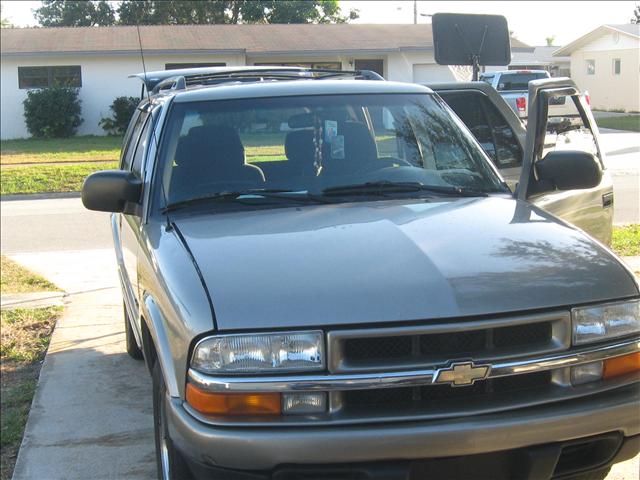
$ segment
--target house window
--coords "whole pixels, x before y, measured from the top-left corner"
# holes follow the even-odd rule
[[[294,67],[298,67],[316,69],[320,69],[341,70],[342,66],[340,62],[315,62],[317,63],[297,62],[284,63],[274,62],[267,63],[255,63],[254,66],[275,66]]]
[[[586,60],[586,74],[589,75],[595,75],[595,60],[591,59],[587,59],[589,60]]]
[[[615,58],[617,59],[613,59],[613,74],[616,75],[620,75],[621,71],[621,59]]]
[[[370,60],[364,59],[356,59],[354,66],[355,70],[369,70],[379,74],[379,75],[384,76],[384,64],[383,60],[374,59]]]
[[[169,63],[165,64],[165,70],[187,69],[192,68],[215,67],[223,67],[227,64],[223,62],[216,62],[214,63]]]
[[[47,66],[45,67],[18,67],[18,71],[19,89],[26,89],[45,88],[57,85],[61,85],[73,87],[82,87],[81,66]]]

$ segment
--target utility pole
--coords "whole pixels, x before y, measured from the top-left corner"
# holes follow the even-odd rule
[[[418,23],[417,21],[418,13],[417,4],[417,0],[414,0],[413,4],[414,10],[413,8],[414,18],[414,22],[412,23],[416,24]]]

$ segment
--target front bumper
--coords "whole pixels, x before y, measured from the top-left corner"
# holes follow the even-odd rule
[[[445,420],[334,427],[278,428],[252,428],[216,427],[204,424],[192,417],[184,408],[181,400],[167,397],[167,417],[170,435],[175,446],[192,461],[205,465],[231,469],[269,471],[283,464],[317,464],[366,462],[405,459],[417,459],[462,456],[502,451],[593,436],[609,432],[619,432],[625,437],[640,435],[640,384],[635,384],[575,400],[499,413]]]

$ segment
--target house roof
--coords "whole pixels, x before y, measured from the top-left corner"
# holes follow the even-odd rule
[[[356,51],[384,52],[406,50],[433,50],[433,39],[430,25],[398,24],[278,24],[261,25],[255,24],[237,25],[197,25],[141,26],[140,33],[145,53],[195,52],[242,53],[249,55],[274,54],[292,54],[308,52],[338,53]],[[110,27],[78,27],[1,29],[0,50],[3,55],[30,55],[96,54],[139,53],[138,33],[135,26],[114,26]],[[512,39],[512,50],[531,48],[516,39]]]
[[[570,57],[557,57],[552,55],[560,47],[554,46],[534,46],[532,52],[526,51],[517,52],[513,55],[512,62],[509,64],[514,66],[521,65],[538,65],[543,66],[565,62],[570,62]]]
[[[603,25],[582,36],[553,53],[553,57],[571,55],[571,53],[589,43],[605,33],[618,32],[632,37],[637,39],[640,38],[640,24],[610,24],[608,25]]]

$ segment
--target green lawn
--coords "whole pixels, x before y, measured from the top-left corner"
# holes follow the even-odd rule
[[[54,326],[62,311],[62,307],[46,307],[48,308],[4,310],[0,311],[0,480],[7,480],[11,478],[38,378],[41,364],[46,352]],[[0,288],[3,293],[8,293],[49,290],[59,290],[56,286],[5,257],[0,257]]]
[[[62,311],[62,307],[47,307],[49,308],[4,310],[0,314],[0,427],[0,480],[7,480],[11,478],[33,397],[36,389],[41,363],[44,358],[54,326]]]
[[[72,192],[80,190],[84,180],[90,173],[100,170],[117,168],[117,162],[105,162],[101,163],[60,165],[3,166],[0,172],[0,195],[28,193],[64,192]]]
[[[0,291],[3,293],[13,293],[43,291],[58,291],[57,287],[46,279],[34,274],[28,270],[4,256],[0,256]]]
[[[640,255],[640,224],[635,224],[622,227],[613,227],[612,248],[618,255],[625,256],[636,256]]]
[[[628,115],[626,116],[617,116],[613,117],[601,118],[596,119],[597,125],[601,128],[605,128],[623,130],[627,130],[631,131],[640,132],[640,115]]]
[[[122,141],[122,137],[116,136],[78,136],[64,139],[38,139],[34,138],[28,139],[6,140],[0,142],[0,163],[4,165],[28,163],[61,162],[106,161],[114,161],[119,158]]]

